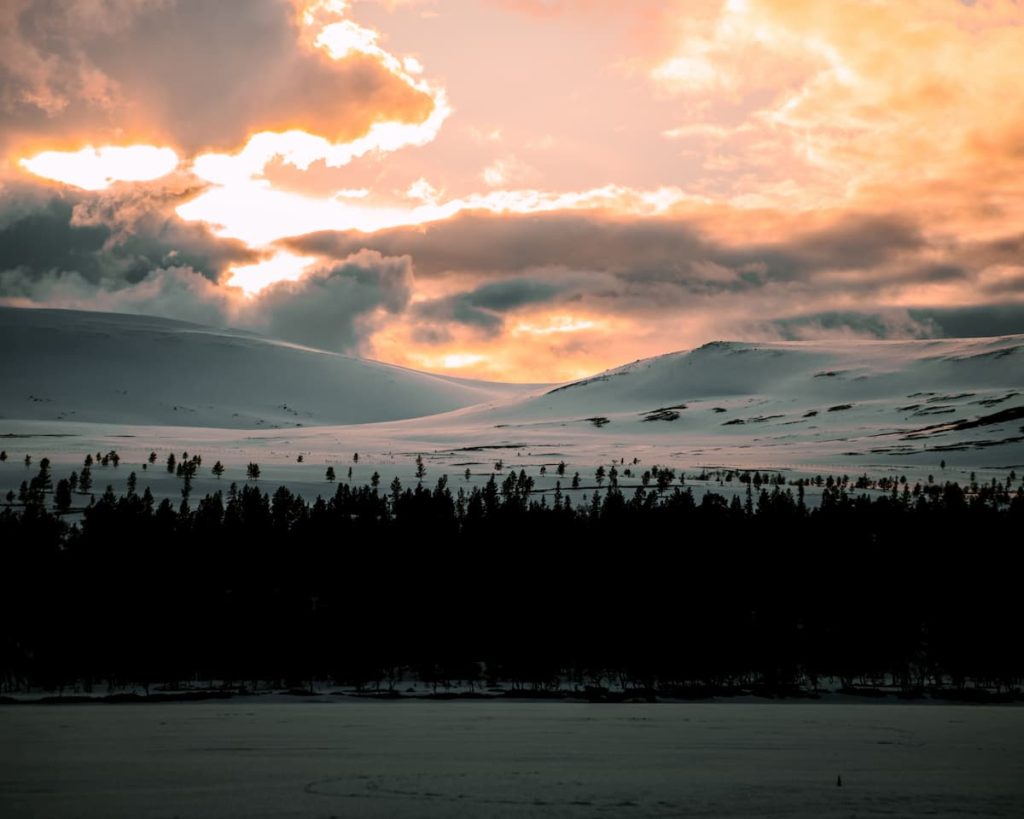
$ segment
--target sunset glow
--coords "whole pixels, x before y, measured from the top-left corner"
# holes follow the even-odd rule
[[[231,268],[229,277],[225,282],[226,286],[239,288],[248,295],[254,295],[271,284],[282,281],[295,281],[299,279],[306,268],[317,260],[313,257],[301,257],[286,253],[279,253],[270,259],[249,265],[239,265]]]
[[[21,160],[20,164],[31,173],[42,178],[61,182],[90,191],[102,190],[117,182],[145,182],[160,178],[172,172],[178,164],[178,157],[172,149],[143,145],[125,147],[111,146],[96,148],[88,146],[74,152],[46,151]]]
[[[990,325],[992,316],[1024,330],[1024,268],[1016,226],[1024,222],[1024,91],[1012,80],[1024,29],[1024,7],[1010,0],[818,3],[811,0],[652,0],[591,6],[574,2],[435,0],[257,0],[230,20],[209,9],[139,4],[112,28],[100,7],[81,11],[73,30],[47,17],[17,47],[38,57],[8,68],[7,194],[16,213],[42,179],[66,186],[64,231],[107,231],[80,270],[81,251],[8,276],[1,298],[21,304],[132,305],[272,329],[281,298],[254,298],[287,281],[291,299],[336,299],[337,327],[321,343],[411,366],[512,380],[554,379],[717,338],[800,338],[831,334],[928,336]],[[161,40],[171,23],[216,40],[226,56],[215,61],[202,46]],[[81,41],[75,60],[47,49],[77,36]],[[185,281],[191,303],[163,305]],[[236,308],[239,287],[249,300],[247,311]]]

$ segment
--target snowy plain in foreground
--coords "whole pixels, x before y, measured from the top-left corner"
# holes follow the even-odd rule
[[[1024,812],[1024,709],[1016,707],[788,703],[643,705],[494,702],[344,702],[223,702],[140,705],[13,706],[0,709],[0,814],[9,819],[44,816],[54,819],[226,819],[230,817],[474,817],[833,817],[1020,817]]]

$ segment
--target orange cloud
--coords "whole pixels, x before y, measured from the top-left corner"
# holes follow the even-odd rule
[[[381,122],[417,124],[431,117],[436,97],[376,45],[375,34],[346,18],[347,2],[315,2],[311,14],[298,13],[289,0],[220,0],[216,3],[189,2],[165,3],[154,0],[97,0],[88,4],[65,0],[44,4],[13,0],[0,13],[0,103],[5,119],[4,147],[23,155],[41,148],[65,148],[77,138],[78,144],[121,145],[127,142],[169,145],[186,156],[208,149],[236,149],[254,133],[300,129],[336,144],[362,137]],[[348,32],[348,47],[340,47],[338,32]]]
[[[651,77],[665,91],[688,98],[724,92],[747,106],[747,116],[740,125],[724,129],[721,123],[696,118],[680,124],[670,135],[697,139],[736,160],[725,172],[734,175],[733,200],[739,203],[805,208],[859,199],[881,200],[940,179],[970,188],[993,171],[1005,180],[1012,167],[1020,171],[1024,155],[1019,150],[1024,104],[1024,89],[1010,80],[1007,68],[1016,61],[1024,33],[1024,6],[1011,2],[966,3],[913,0],[892,4],[845,0],[824,4],[808,0],[727,0],[711,20],[685,34],[675,54],[655,68]]]
[[[13,1],[0,12],[0,100],[10,138],[31,145],[25,169],[102,193],[75,203],[67,226],[71,252],[0,266],[0,295],[37,302],[61,298],[106,305],[217,316],[308,343],[316,339],[412,366],[478,376],[526,380],[572,378],[622,361],[719,338],[928,334],[959,310],[956,326],[986,329],[997,307],[1024,329],[1024,283],[1019,225],[1024,222],[1024,90],[1014,73],[1024,26],[1024,6],[1009,0],[876,2],[796,0],[465,0],[351,3],[346,0],[225,0],[215,3],[100,0]],[[120,198],[173,161],[190,188],[154,203],[149,218],[127,220]],[[167,248],[166,236],[192,243],[194,267]],[[31,223],[0,248],[34,247]],[[87,256],[87,276],[69,268]]]

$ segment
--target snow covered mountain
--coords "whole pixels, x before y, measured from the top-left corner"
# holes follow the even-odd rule
[[[186,447],[201,439],[233,458],[294,459],[296,450],[327,463],[337,450],[359,450],[379,464],[411,463],[415,453],[425,453],[439,469],[487,466],[499,457],[528,466],[565,460],[583,465],[622,459],[693,467],[712,466],[851,469],[908,466],[930,471],[943,460],[963,468],[1024,466],[1024,337],[890,341],[714,342],[697,349],[638,361],[577,382],[552,387],[466,381],[310,349],[245,333],[147,317],[70,311],[0,309],[0,435],[21,439],[73,434],[59,449],[125,447],[124,425],[145,449],[153,439]]]
[[[752,462],[828,459],[892,456],[990,450],[982,460],[1020,465],[1024,458],[1024,335],[995,338],[879,341],[850,340],[758,343],[714,342],[694,350],[643,360],[490,409],[470,409],[457,413],[468,426],[475,417],[523,436],[526,431],[559,428],[561,437],[587,427],[610,442],[645,441],[671,445],[678,455],[705,462],[721,451],[734,463],[745,448]]]
[[[0,308],[0,419],[115,423],[247,429],[375,422],[430,415],[514,394],[522,387],[454,379],[294,345],[235,330],[222,330],[163,318],[65,310]]]

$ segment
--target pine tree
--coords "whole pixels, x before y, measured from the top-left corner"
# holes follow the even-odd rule
[[[34,482],[38,487],[41,492],[45,493],[50,491],[52,487],[52,482],[50,472],[50,460],[45,457],[41,459],[39,472]]]
[[[224,473],[225,469],[222,463],[218,460],[211,469],[212,474],[219,479]]]
[[[426,471],[423,460],[422,455],[417,455],[416,460],[416,470],[415,477],[420,480],[421,480],[425,477]]]
[[[332,482],[336,480],[336,475],[335,470],[333,466],[328,466],[326,470],[325,477],[327,481]]]
[[[658,490],[661,491],[668,489],[675,477],[674,471],[668,468],[664,468],[656,470],[656,482]]]
[[[168,456],[166,463],[166,468],[169,473],[174,473],[176,466],[176,460],[174,454],[170,453]]]
[[[64,514],[70,509],[72,499],[70,482],[66,479],[61,479],[57,484],[54,497],[54,501],[55,507],[59,513]]]
[[[260,475],[260,467],[255,462],[250,462],[247,466],[247,479],[255,481],[259,479]]]
[[[133,470],[129,475],[127,481],[127,492],[129,496],[133,496],[136,492],[137,484],[137,479],[136,474]]]

